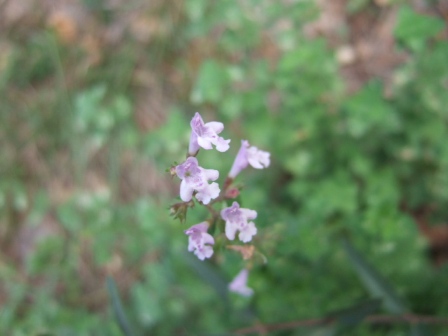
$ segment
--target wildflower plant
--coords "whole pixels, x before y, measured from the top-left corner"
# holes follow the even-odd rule
[[[241,186],[234,184],[235,178],[250,165],[257,169],[267,168],[270,164],[270,153],[251,146],[247,140],[242,140],[240,148],[231,168],[224,181],[222,187],[216,182],[220,175],[218,171],[214,169],[202,167],[197,157],[200,149],[210,150],[214,148],[220,152],[226,152],[230,147],[231,140],[218,136],[224,129],[223,123],[214,121],[205,123],[200,114],[196,112],[190,123],[191,129],[190,141],[186,160],[182,163],[173,165],[169,170],[172,176],[176,176],[181,180],[179,194],[182,201],[171,206],[170,211],[172,216],[179,219],[182,223],[186,221],[188,210],[192,208],[197,204],[206,208],[210,214],[209,218],[204,218],[203,222],[193,225],[183,232],[189,237],[187,250],[194,253],[201,261],[212,258],[218,246],[239,252],[246,263],[246,267],[241,271],[229,285],[229,290],[244,296],[250,296],[253,292],[246,284],[248,279],[249,271],[253,264],[251,261],[257,248],[251,243],[258,232],[254,221],[257,217],[257,211],[250,209],[242,208],[235,198],[240,195]],[[234,240],[240,245],[235,245]]]

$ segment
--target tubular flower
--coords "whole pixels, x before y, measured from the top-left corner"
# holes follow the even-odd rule
[[[242,140],[240,149],[236,157],[229,174],[229,177],[233,179],[243,170],[250,164],[253,167],[257,169],[262,169],[268,167],[270,164],[270,153],[268,152],[259,150],[258,147],[250,146],[248,140]]]
[[[246,297],[251,296],[253,293],[253,289],[247,287],[247,282],[249,273],[247,269],[243,269],[233,280],[228,286],[228,289],[231,291]]]
[[[233,202],[232,206],[224,209],[221,211],[221,215],[222,219],[226,221],[225,234],[229,240],[234,240],[237,231],[239,231],[239,240],[245,243],[251,241],[252,237],[257,233],[257,230],[254,223],[247,221],[257,218],[257,212],[249,209],[241,208],[237,202]]]
[[[214,239],[211,235],[207,233],[208,226],[208,222],[204,222],[195,225],[184,231],[189,237],[188,251],[193,252],[200,260],[204,260],[206,258],[210,258],[213,254],[213,248],[209,245],[214,245]]]
[[[180,187],[180,196],[183,201],[187,202],[191,200],[194,191],[197,191],[196,196],[197,199],[205,204],[209,204],[210,200],[219,197],[220,189],[218,184],[214,182],[209,185],[208,181],[215,181],[219,176],[219,171],[212,169],[204,169],[198,165],[198,160],[194,157],[188,157],[185,162],[175,167],[177,176],[182,180]]]
[[[190,138],[189,149],[189,155],[195,155],[201,147],[207,150],[212,149],[212,144],[215,145],[217,150],[221,152],[226,152],[229,148],[230,140],[226,140],[221,137],[217,135],[224,129],[224,125],[220,122],[211,122],[205,123],[198,112],[196,112],[190,123],[192,130]]]

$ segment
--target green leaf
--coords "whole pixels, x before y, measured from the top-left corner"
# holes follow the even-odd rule
[[[377,130],[383,132],[392,132],[398,130],[400,126],[400,120],[396,112],[388,102],[383,99],[382,87],[379,82],[371,82],[355,95],[350,98],[345,102],[344,107],[347,119],[346,120],[347,130],[349,134],[356,138],[362,137],[363,136],[370,131]]]
[[[216,103],[222,98],[223,92],[229,81],[229,75],[224,66],[216,61],[214,60],[206,60],[201,66],[195,85],[191,94],[191,99],[193,103],[200,104],[205,102]]]
[[[369,264],[359,252],[355,249],[347,238],[342,238],[342,246],[346,253],[354,269],[366,288],[373,297],[382,299],[385,309],[391,313],[396,314],[403,314],[407,312],[407,309],[391,286],[381,275],[376,269]]]
[[[224,300],[227,305],[228,303],[228,294],[227,283],[220,274],[206,263],[204,262],[198,261],[198,259],[189,255],[184,258],[188,263],[206,283],[212,286],[220,297]]]
[[[396,37],[409,47],[415,50],[423,47],[427,39],[434,36],[443,29],[444,29],[445,25],[443,21],[439,19],[417,13],[410,7],[406,6],[401,8],[398,14],[396,27],[394,33]]]
[[[148,300],[148,292],[150,289],[146,286],[139,284],[135,284],[132,288],[133,305],[140,325],[144,326],[147,329],[153,326],[161,321],[164,317],[164,307],[158,291],[151,291],[151,300]]]
[[[296,70],[301,67],[304,70],[311,71],[312,73],[321,72],[327,70],[334,59],[327,56],[328,50],[325,42],[322,38],[317,40],[309,41],[303,43],[297,48],[285,53],[278,63],[278,69],[279,71],[288,73]],[[293,79],[297,82],[297,77],[293,75]]]
[[[114,280],[110,277],[107,277],[107,287],[110,299],[111,299],[113,310],[118,324],[124,335],[131,336],[135,335],[131,328],[127,318],[125,314],[121,300],[119,296],[118,290]]]
[[[84,131],[91,127],[95,122],[98,117],[98,110],[101,106],[101,104],[106,94],[107,90],[106,85],[97,85],[86,90],[78,94],[75,98],[74,104],[75,120],[75,126],[77,129],[77,131]]]
[[[81,229],[83,223],[79,209],[76,206],[73,202],[68,202],[58,207],[56,211],[57,217],[61,224],[68,230],[72,232],[75,232]]]

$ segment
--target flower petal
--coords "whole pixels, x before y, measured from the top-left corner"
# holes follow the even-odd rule
[[[189,149],[188,151],[190,155],[194,155],[199,151],[200,147],[198,143],[198,139],[197,134],[193,131],[192,131],[190,136]]]
[[[198,258],[199,260],[203,261],[206,257],[204,253],[202,253],[204,252],[198,249],[196,249],[194,253]]]
[[[205,127],[207,127],[211,129],[217,134],[221,133],[224,128],[224,127],[223,123],[219,122],[207,122],[209,123],[205,123]]]
[[[226,237],[230,240],[234,240],[237,229],[231,222],[227,221],[226,224],[225,231]]]
[[[209,180],[214,181],[219,178],[219,172],[218,170],[210,169],[203,169],[203,171],[208,181]]]
[[[180,195],[181,199],[185,202],[187,202],[191,200],[194,189],[190,187],[186,181],[184,180],[182,180],[180,187]]]
[[[240,231],[239,238],[243,243],[246,243],[252,240],[252,238],[257,232],[257,230],[254,223],[252,222],[250,222],[244,229]]]
[[[241,145],[233,164],[228,176],[232,178],[234,178],[243,170],[248,166],[247,153],[247,149],[249,146],[249,144],[247,140],[241,140]]]
[[[257,216],[257,212],[254,210],[244,208],[240,208],[240,210],[247,219],[250,220],[255,219]]]
[[[200,232],[204,233],[207,232],[209,226],[208,222],[205,221],[198,224],[194,225],[188,229],[184,231],[185,233],[189,235],[195,232]]]
[[[220,137],[214,141],[216,148],[219,152],[226,152],[230,147],[229,143],[230,143],[231,140],[225,140],[224,138]]]
[[[216,198],[219,196],[220,190],[219,185],[214,182],[209,185],[205,186],[203,189],[199,190],[197,194],[196,193],[196,198],[204,204],[208,204],[211,200]]]
[[[188,245],[188,251],[191,252],[196,248],[196,245],[194,241],[191,237],[190,235]]]
[[[248,274],[248,270],[247,269],[243,269],[234,279],[228,286],[229,290],[244,296],[250,296],[253,294],[253,290],[251,288],[247,287]]]
[[[215,242],[214,237],[207,233],[203,233],[202,236],[204,243],[205,244],[213,245]]]
[[[205,257],[206,258],[210,258],[213,254],[213,248],[210,246],[204,246],[203,253]]]
[[[210,138],[206,138],[198,136],[198,138],[197,138],[199,146],[207,150],[212,149],[211,141],[208,139]]]
[[[249,164],[253,167],[257,169],[262,169],[268,167],[270,163],[270,153],[263,151],[257,149],[259,148],[254,147],[250,147],[248,150],[247,157]]]

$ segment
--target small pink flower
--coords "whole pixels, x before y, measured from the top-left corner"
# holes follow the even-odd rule
[[[247,221],[257,218],[257,212],[249,209],[241,208],[237,202],[233,202],[232,206],[224,209],[221,212],[221,217],[226,221],[225,234],[229,240],[234,240],[237,231],[239,231],[239,240],[245,243],[251,241],[252,237],[257,233],[257,230],[254,223]]]
[[[249,273],[247,269],[243,269],[233,280],[228,286],[229,290],[238,294],[248,297],[252,295],[253,295],[253,289],[247,287],[247,282]]]
[[[233,179],[243,170],[250,164],[253,167],[257,169],[262,169],[268,167],[270,164],[270,153],[268,152],[259,150],[258,147],[250,146],[248,140],[242,140],[240,149],[236,157],[229,174],[229,177]]]
[[[213,248],[209,245],[214,245],[214,239],[211,235],[207,233],[208,227],[208,222],[204,222],[195,225],[184,231],[189,237],[188,251],[193,252],[200,260],[204,260],[206,258],[210,258],[213,254]]]
[[[187,202],[191,200],[194,191],[197,191],[196,196],[197,199],[205,204],[209,203],[211,199],[215,199],[219,196],[220,190],[219,185],[214,182],[209,185],[208,181],[214,181],[219,178],[219,173],[217,170],[201,168],[198,164],[198,160],[194,157],[188,157],[185,162],[175,167],[177,176],[182,180],[180,187],[180,196],[183,201]]]
[[[216,134],[221,133],[225,126],[220,122],[211,122],[205,123],[198,112],[196,112],[190,123],[192,130],[190,138],[189,149],[189,155],[195,155],[201,147],[207,150],[212,149],[212,144],[215,145],[217,150],[221,152],[226,152],[229,148],[230,140],[226,140]]]

